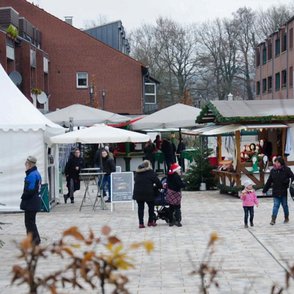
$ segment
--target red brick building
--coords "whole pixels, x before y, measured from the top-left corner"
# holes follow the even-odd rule
[[[292,17],[289,21],[272,34],[263,42],[258,45],[256,49],[255,61],[256,63],[256,74],[255,78],[256,96],[257,99],[290,99],[294,98],[293,90],[293,74],[294,58],[293,39],[294,17]]]
[[[5,70],[9,73],[14,70],[19,71],[23,79],[20,88],[29,99],[31,90],[35,87],[43,90],[49,97],[49,107],[50,111],[76,103],[95,106],[113,112],[125,114],[140,114],[143,110],[145,91],[144,82],[149,70],[140,63],[126,55],[108,46],[67,23],[57,18],[38,7],[24,0],[0,0],[0,8],[7,7],[12,8],[11,22],[20,32],[17,41],[11,40],[7,35],[5,27],[0,26],[0,61]],[[32,36],[24,38],[20,18],[32,27]],[[14,48],[15,56],[13,61],[8,55],[7,47]],[[32,55],[35,55],[35,65],[32,66]],[[18,23],[15,13],[19,14]],[[45,70],[47,62],[47,73]]]

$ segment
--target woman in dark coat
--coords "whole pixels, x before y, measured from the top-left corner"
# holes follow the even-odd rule
[[[84,162],[80,155],[80,150],[75,148],[74,152],[74,156],[71,156],[68,161],[65,167],[65,174],[67,183],[68,193],[64,195],[64,200],[66,204],[69,197],[71,199],[71,203],[74,203],[74,192],[80,189],[80,183],[79,174],[81,170],[84,166]]]
[[[137,201],[138,207],[139,228],[145,228],[144,223],[144,211],[145,201],[147,204],[149,209],[149,213],[148,226],[156,226],[155,216],[154,211],[155,191],[162,188],[162,184],[156,174],[153,170],[150,161],[144,160],[142,164],[139,165],[136,171],[133,196],[133,199]]]
[[[289,223],[289,212],[287,200],[287,190],[289,186],[289,181],[291,178],[291,183],[294,179],[294,175],[290,168],[285,165],[285,161],[282,157],[278,156],[274,161],[274,167],[271,169],[269,177],[263,189],[263,193],[266,193],[272,186],[272,194],[274,203],[272,213],[272,218],[270,224],[274,226],[280,205],[282,204],[285,220],[284,218],[284,223]]]

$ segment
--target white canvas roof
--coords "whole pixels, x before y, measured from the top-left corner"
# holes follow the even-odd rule
[[[142,142],[146,142],[151,138],[147,135],[122,129],[116,128],[102,124],[98,124],[91,127],[75,131],[69,132],[68,133],[56,136],[50,138],[51,143],[60,144],[64,144],[83,143],[88,144],[109,143],[113,143],[132,142],[136,143]]]
[[[69,106],[59,110],[46,114],[46,117],[52,121],[60,125],[67,126],[68,128],[71,118],[72,120],[73,126],[91,126],[98,123],[116,123],[125,122],[131,120],[128,117],[110,112],[83,105],[79,104],[75,104],[70,106]]]
[[[132,129],[136,130],[157,129],[164,128],[162,129],[169,128],[195,127],[197,125],[195,121],[201,110],[201,109],[191,106],[179,103],[160,110],[145,117],[131,124]]]
[[[15,85],[11,80],[0,63],[0,98],[1,102],[0,117],[0,129],[5,131],[14,130],[12,131],[21,130],[26,131],[30,129],[35,130],[41,129],[46,130],[48,126],[50,128],[57,129],[57,133],[58,133],[63,132],[61,127],[55,124],[44,116],[39,110],[35,108],[32,104]],[[58,129],[62,131],[58,132]]]
[[[293,99],[274,99],[270,100],[251,100],[229,101],[210,101],[216,107],[218,112],[224,117],[252,117],[275,116],[281,116],[294,115],[294,106]]]

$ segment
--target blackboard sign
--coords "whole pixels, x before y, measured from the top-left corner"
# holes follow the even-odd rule
[[[115,172],[111,173],[111,202],[128,202],[133,201],[133,191],[134,179],[133,172]]]

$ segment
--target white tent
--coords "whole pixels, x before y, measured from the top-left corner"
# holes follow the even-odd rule
[[[63,128],[53,123],[49,120],[38,110],[31,103],[19,90],[13,83],[0,64],[0,98],[1,102],[0,119],[0,137],[1,141],[0,146],[1,161],[0,168],[0,211],[19,211],[20,197],[22,193],[25,173],[25,168],[24,164],[28,155],[33,155],[38,159],[37,165],[43,178],[43,183],[48,183],[48,161],[47,150],[45,140],[48,136],[59,134],[64,132]],[[52,172],[51,176],[56,174],[56,170],[53,170],[54,165],[52,165]]]
[[[135,130],[159,129],[162,128],[164,129],[169,128],[174,128],[193,127],[197,126],[195,121],[201,110],[201,109],[191,106],[179,103],[178,103],[153,113],[131,124],[132,129]]]
[[[63,144],[84,143],[88,144],[109,143],[135,142],[137,143],[142,142],[146,142],[151,138],[147,135],[122,129],[111,127],[104,124],[96,124],[94,126],[75,131],[69,132],[68,133],[56,136],[50,138],[50,142],[53,144]]]
[[[102,110],[83,105],[75,104],[64,108],[47,114],[45,116],[52,121],[60,125],[68,127],[72,124],[72,126],[91,126],[98,123],[116,123],[125,122],[130,120],[128,117]]]

